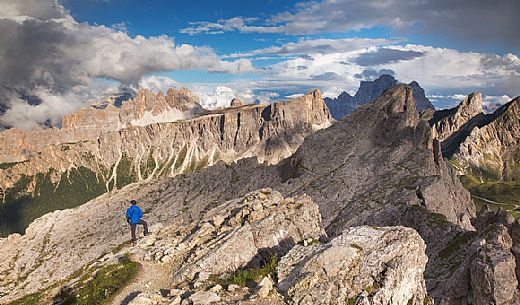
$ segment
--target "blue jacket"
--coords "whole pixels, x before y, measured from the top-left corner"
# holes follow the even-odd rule
[[[126,218],[129,219],[130,219],[130,224],[137,224],[140,222],[140,218],[143,217],[143,213],[141,209],[136,205],[133,205],[127,209],[126,214]]]

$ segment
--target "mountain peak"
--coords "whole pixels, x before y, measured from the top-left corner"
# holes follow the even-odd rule
[[[384,91],[396,85],[397,85],[397,80],[392,76],[387,74],[383,74],[378,78],[372,81],[361,81],[360,86],[357,92],[354,97],[354,101],[359,105],[369,102],[376,97],[381,96]]]
[[[460,110],[466,110],[467,108],[471,108],[470,110],[482,112],[482,106],[483,104],[482,95],[480,92],[474,91],[466,97],[463,100],[459,106]]]
[[[383,74],[374,80],[361,81],[360,86],[357,92],[353,97],[344,91],[335,99],[326,98],[325,100],[334,118],[338,120],[348,114],[352,113],[359,106],[370,102],[383,94],[388,89],[398,85],[398,82],[393,75]],[[416,81],[412,81],[408,86],[413,90],[413,94],[416,110],[421,111],[427,109],[434,109],[434,107],[425,95],[425,91]]]
[[[126,126],[137,125],[143,126],[156,122],[166,122],[189,118],[201,115],[207,112],[199,104],[198,97],[186,88],[178,89],[168,89],[166,95],[160,91],[155,93],[148,89],[144,88],[138,90],[135,96],[122,103],[120,107],[92,108],[81,109],[71,114],[64,116],[62,123],[62,128],[67,128],[89,130],[96,133],[112,130],[117,130]]]
[[[434,135],[438,140],[443,141],[447,140],[446,145],[452,140],[448,140],[454,133],[458,131],[471,120],[483,112],[482,94],[478,92],[472,92],[461,101],[457,107],[449,109],[438,111],[434,114],[432,119],[429,122],[433,129]]]

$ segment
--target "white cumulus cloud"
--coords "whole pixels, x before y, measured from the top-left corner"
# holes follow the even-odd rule
[[[88,93],[88,88],[99,90],[96,86],[100,79],[113,80],[123,85],[136,87],[143,75],[164,71],[196,69],[202,69],[212,72],[235,73],[249,72],[255,70],[248,59],[229,61],[222,60],[210,47],[198,47],[186,44],[176,44],[172,38],[166,36],[148,37],[139,36],[131,37],[126,33],[106,26],[93,26],[86,23],[79,23],[55,0],[3,0],[0,4],[0,74],[0,103],[8,106],[7,113],[0,119],[5,124],[25,128],[42,120],[36,118],[45,113],[63,113],[64,108],[71,111],[80,106],[81,102],[89,98],[88,94],[81,96],[74,92]],[[38,107],[28,105],[22,107],[21,100],[26,96],[32,96],[34,101],[45,104]],[[27,123],[13,119],[22,116],[29,121],[34,117],[33,122]],[[56,119],[48,116],[54,124]],[[24,111],[24,114],[14,112]]]

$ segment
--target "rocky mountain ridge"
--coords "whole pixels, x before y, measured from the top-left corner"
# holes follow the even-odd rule
[[[144,126],[152,123],[169,122],[196,117],[207,113],[198,102],[198,97],[183,87],[179,90],[173,89],[168,90],[166,96],[162,92],[154,93],[146,89],[139,90],[135,98],[130,98],[118,107],[110,103],[84,108],[63,117],[61,128],[39,129],[24,131],[13,128],[0,133],[0,140],[4,144],[0,151],[0,163],[19,162],[27,160],[33,155],[51,145],[58,145],[66,143],[74,143],[82,141],[95,140],[102,134],[109,131],[115,131],[134,126]]]
[[[459,146],[452,158],[458,163],[459,170],[478,177],[483,181],[487,180],[508,181],[520,181],[520,98],[516,98],[500,108],[492,114],[485,116],[486,120],[474,128]],[[477,117],[472,120],[478,120]]]
[[[372,81],[361,81],[359,89],[353,97],[351,95],[344,91],[335,99],[325,98],[325,101],[330,110],[333,117],[338,120],[346,115],[351,113],[360,106],[368,103],[380,96],[388,89],[397,85],[398,81],[392,76],[387,74],[383,74],[378,78]],[[434,109],[434,107],[425,95],[424,89],[415,81],[412,81],[409,85],[413,90],[414,99],[416,104],[416,108],[420,111],[428,109]]]
[[[236,249],[251,249],[244,262],[263,246],[248,246],[238,243],[251,233],[254,245],[260,240],[278,240],[283,247],[264,246],[281,255],[277,273],[295,275],[296,285],[282,286],[280,281],[271,287],[273,304],[283,304],[307,295],[311,299],[328,287],[336,287],[332,280],[319,271],[322,258],[345,252],[363,262],[377,261],[387,267],[387,274],[376,266],[367,265],[358,271],[369,272],[356,277],[356,263],[340,257],[338,263],[348,267],[335,269],[331,264],[331,274],[344,270],[353,270],[339,275],[345,279],[343,290],[330,290],[330,298],[340,297],[348,301],[365,300],[363,304],[386,304],[400,289],[385,290],[385,283],[396,283],[391,287],[408,287],[397,303],[406,304],[413,297],[412,304],[419,304],[425,298],[421,292],[425,286],[429,296],[442,304],[466,304],[469,297],[497,298],[484,282],[471,282],[471,269],[492,276],[489,271],[503,266],[500,260],[472,259],[482,249],[493,255],[494,248],[485,250],[479,236],[470,220],[476,217],[475,208],[469,194],[462,186],[450,165],[442,158],[440,144],[433,136],[429,125],[421,119],[415,108],[412,89],[404,84],[388,91],[374,102],[363,106],[350,116],[310,135],[292,156],[275,165],[260,164],[254,159],[244,159],[232,164],[219,163],[195,172],[128,186],[120,190],[105,194],[78,208],[48,214],[33,223],[25,236],[14,235],[0,241],[3,248],[8,248],[1,260],[0,270],[12,276],[0,283],[5,301],[51,286],[61,278],[67,278],[76,271],[128,239],[128,228],[121,216],[129,196],[139,198],[149,223],[161,223],[165,230],[154,228],[160,238],[143,241],[144,254],[138,247],[127,250],[144,262],[158,260],[162,267],[177,275],[177,270],[185,270],[177,285],[172,282],[160,283],[169,287],[149,286],[139,300],[150,298],[156,288],[181,289],[157,302],[166,304],[174,299],[198,300],[203,295],[222,300],[233,296],[228,291],[212,292],[210,276],[196,270],[201,266],[216,266],[202,262],[219,260],[223,253],[240,253]],[[269,232],[282,224],[272,223],[259,231],[243,228],[263,219],[276,219],[275,214],[290,215],[284,204],[303,209],[296,214],[308,220],[295,226],[299,231],[288,228],[261,236],[261,232]],[[306,232],[315,232],[317,240],[324,231],[331,240],[330,246],[311,245],[310,249],[295,247],[293,243],[306,238],[301,236]],[[243,304],[262,304],[263,298],[249,290],[238,296]],[[71,268],[63,268],[44,284],[39,277],[48,276],[48,271],[67,265]],[[507,283],[507,287],[514,287],[514,282],[496,276],[487,283]],[[32,253],[28,252],[23,260],[15,255],[23,249],[35,249]],[[424,286],[421,279],[422,265],[425,261],[421,251],[425,251],[428,258],[423,274]],[[510,248],[504,243],[503,253],[513,255],[514,241]],[[144,285],[130,287],[127,293],[144,290]],[[318,206],[320,217],[316,215],[308,199]],[[405,245],[414,245],[414,251],[399,251]],[[291,261],[305,269],[290,270]],[[392,253],[408,255],[395,261]],[[69,251],[60,250],[55,244],[70,247]],[[71,262],[70,253],[81,253]],[[422,248],[417,232],[426,245],[426,249]],[[405,226],[413,229],[379,228]],[[188,253],[177,260],[175,253]],[[294,249],[287,254],[276,249]],[[374,228],[348,229],[366,225]],[[256,299],[241,298],[252,293]],[[267,187],[273,188],[268,190],[249,193]],[[320,218],[319,230],[314,226]],[[307,283],[321,283],[312,287]],[[518,289],[513,289],[513,300]],[[221,264],[226,269],[231,264]],[[290,236],[286,243],[280,242]]]
[[[430,122],[435,137],[442,142],[442,153],[449,158],[453,159],[460,174],[470,174],[478,177],[482,181],[488,180],[503,181],[513,181],[520,180],[520,176],[516,174],[516,164],[520,159],[516,159],[516,152],[520,147],[520,98],[515,99],[504,105],[491,114],[484,114],[483,109],[482,97],[480,93],[474,92],[464,99],[457,107],[436,112]]]
[[[129,183],[150,180],[160,176],[172,176],[185,172],[191,172],[220,161],[231,162],[247,157],[256,156],[260,162],[275,163],[279,160],[290,155],[302,142],[305,136],[319,129],[330,125],[331,116],[318,91],[313,91],[299,98],[267,105],[247,105],[216,111],[191,119],[165,123],[156,123],[145,126],[135,126],[102,132],[94,138],[97,128],[83,134],[84,125],[92,122],[89,115],[74,115],[64,121],[65,132],[82,133],[82,140],[69,141],[60,130],[54,129],[27,133],[11,130],[0,134],[1,140],[5,144],[0,150],[4,160],[9,156],[19,156],[16,161],[2,163],[0,167],[0,187],[3,191],[3,203],[0,225],[3,232],[21,232],[30,221],[57,208],[69,208],[85,202],[105,192],[120,188]],[[132,109],[141,114],[171,105],[192,109],[190,102],[169,93],[166,97],[158,99],[153,105],[145,107],[139,102],[147,99],[147,95],[141,95],[125,104],[121,111]],[[104,115],[112,112],[110,108],[100,112],[90,111]],[[57,207],[54,202],[67,202],[66,206]],[[37,211],[25,211],[29,207],[38,207]],[[181,91],[174,91],[182,97],[188,96]],[[115,127],[115,123],[107,123],[108,128]],[[4,227],[14,222],[13,227]],[[30,147],[24,146],[31,141]]]

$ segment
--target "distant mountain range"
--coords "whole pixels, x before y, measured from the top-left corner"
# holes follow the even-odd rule
[[[392,75],[384,74],[372,81],[361,81],[359,89],[353,97],[351,95],[344,91],[335,99],[325,98],[325,101],[330,110],[332,117],[338,120],[351,113],[361,105],[367,104],[384,93],[388,89],[397,86],[398,82]],[[426,109],[435,109],[429,100],[425,95],[424,89],[420,87],[419,83],[413,80],[409,85],[413,90],[413,94],[417,110],[422,111]]]
[[[315,90],[303,96],[289,101],[258,105],[244,105],[238,100],[234,100],[232,108],[209,111],[202,108],[198,102],[198,97],[186,88],[155,93],[145,89],[139,91],[135,97],[116,107],[112,101],[100,103],[104,107],[88,107],[63,117],[62,127],[24,131],[14,128],[0,132],[0,189],[4,195],[0,195],[0,236],[15,232],[23,232],[26,226],[36,218],[53,210],[74,207],[104,193],[121,188],[127,184],[194,171],[221,161],[231,162],[254,155],[260,162],[274,163],[291,155],[302,142],[304,137],[316,130],[330,126],[332,119],[319,91]]]

